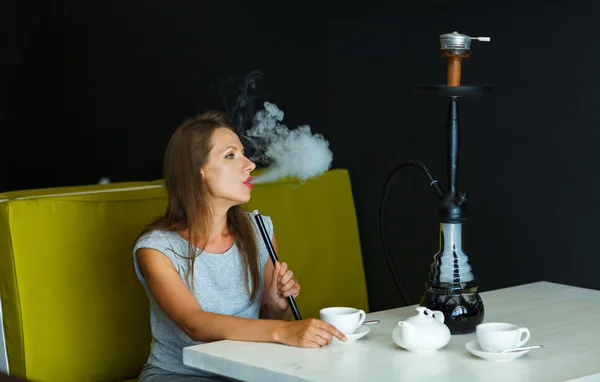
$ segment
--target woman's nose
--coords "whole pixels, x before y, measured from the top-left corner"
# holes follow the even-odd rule
[[[246,170],[250,172],[254,170],[256,168],[256,164],[250,160],[248,160],[248,163],[246,167]]]

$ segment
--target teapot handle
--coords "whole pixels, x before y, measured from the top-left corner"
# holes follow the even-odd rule
[[[437,310],[433,311],[429,309],[424,310],[427,314],[432,316],[433,318],[442,323],[444,323],[445,318],[443,312]]]

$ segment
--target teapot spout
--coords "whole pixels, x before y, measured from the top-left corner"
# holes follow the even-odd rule
[[[405,321],[399,321],[394,331],[394,339],[396,343],[403,347],[407,344],[411,344],[414,337],[414,333],[416,329],[415,325],[409,322]]]
[[[411,323],[406,321],[399,321],[398,324],[398,326],[400,326],[405,334],[412,333],[415,328],[414,324]]]

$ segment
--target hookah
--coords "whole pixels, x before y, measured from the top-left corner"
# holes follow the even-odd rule
[[[467,218],[467,194],[458,192],[457,185],[459,150],[459,124],[458,99],[465,97],[480,97],[491,89],[491,85],[461,85],[461,68],[462,60],[471,57],[471,39],[489,43],[490,37],[472,37],[456,32],[440,35],[440,52],[442,57],[447,59],[447,85],[414,85],[414,89],[418,94],[440,96],[449,98],[447,121],[447,164],[448,188],[444,191],[422,162],[415,160],[405,160],[395,167],[389,175],[381,195],[379,209],[379,230],[381,243],[387,263],[405,305],[410,305],[387,248],[383,213],[388,192],[394,177],[401,170],[411,166],[419,168],[436,192],[440,200],[437,210],[437,215],[440,228],[439,240],[440,244],[439,250],[434,256],[420,305],[432,310],[438,310],[444,313],[444,322],[450,330],[451,334],[465,334],[474,332],[477,325],[484,320],[484,305],[478,293],[478,287],[466,254],[462,251],[462,227]]]

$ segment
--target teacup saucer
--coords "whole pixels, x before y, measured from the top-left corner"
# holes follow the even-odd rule
[[[354,333],[346,335],[347,339],[347,341],[345,342],[341,341],[334,337],[333,342],[342,344],[346,344],[351,343],[363,337],[370,332],[370,328],[367,328],[369,327],[363,325],[357,328]]]
[[[513,360],[522,356],[528,353],[532,349],[521,350],[523,351],[504,353],[506,354],[499,353],[487,352],[482,350],[477,340],[473,340],[465,344],[465,348],[472,354],[483,359],[491,361],[504,362]]]

